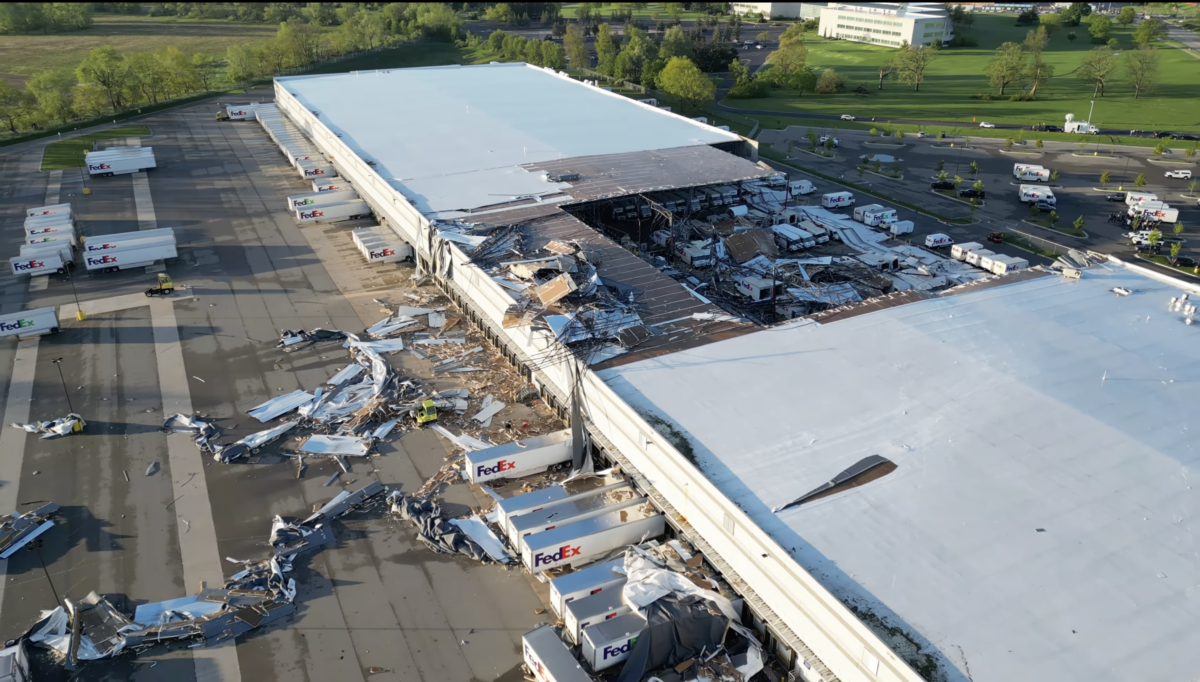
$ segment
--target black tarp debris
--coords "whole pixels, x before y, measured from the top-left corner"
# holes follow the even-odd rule
[[[65,416],[54,420],[28,423],[12,423],[11,427],[22,429],[30,433],[41,433],[41,439],[49,439],[80,432],[84,429],[86,423],[81,416],[75,413],[70,413]]]
[[[697,596],[672,594],[661,597],[646,607],[647,626],[639,637],[624,664],[617,682],[638,682],[656,669],[676,665],[705,653],[715,653],[721,646],[730,620],[710,605],[709,601]]]
[[[347,335],[344,331],[334,330],[315,329],[311,331],[299,330],[286,330],[281,332],[280,339],[276,347],[286,352],[290,352],[304,348],[316,343],[339,341],[344,341]]]
[[[491,561],[490,557],[483,548],[457,527],[451,524],[442,516],[440,507],[431,496],[404,495],[397,490],[389,495],[387,499],[392,512],[404,519],[411,521],[417,528],[418,538],[431,549],[440,554],[462,554],[478,561]]]

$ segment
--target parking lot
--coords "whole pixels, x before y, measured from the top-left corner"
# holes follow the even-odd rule
[[[165,266],[179,288],[173,299],[146,299],[140,293],[156,280],[145,268],[107,274],[83,272],[35,281],[7,276],[1,283],[0,313],[53,305],[73,312],[77,294],[88,319],[66,323],[61,333],[30,341],[0,340],[0,385],[5,391],[3,422],[54,419],[73,409],[89,422],[83,434],[47,441],[4,427],[0,503],[5,513],[45,500],[63,505],[58,524],[34,550],[22,550],[6,562],[0,629],[6,639],[22,634],[57,598],[81,599],[93,590],[106,595],[125,613],[142,603],[195,594],[201,580],[216,588],[240,566],[225,560],[261,557],[274,515],[304,516],[342,490],[355,490],[371,480],[413,491],[441,468],[452,446],[429,430],[414,431],[381,446],[380,457],[356,461],[332,486],[327,483],[338,468],[331,460],[310,460],[302,477],[289,459],[270,453],[236,464],[218,464],[185,441],[182,451],[160,429],[165,413],[183,404],[218,420],[230,441],[262,429],[245,411],[282,391],[311,390],[349,362],[345,350],[332,344],[286,355],[275,349],[281,329],[362,329],[383,316],[373,298],[398,298],[413,287],[411,266],[365,266],[341,227],[296,225],[282,198],[308,189],[256,123],[214,122],[215,103],[209,102],[145,118],[159,167],[147,174],[158,226],[175,228],[180,257]],[[205,650],[162,646],[140,655],[86,663],[86,679],[223,679],[520,680],[520,636],[540,623],[542,601],[523,572],[436,555],[416,541],[412,528],[377,510],[334,522],[337,544],[296,563],[297,614],[228,645]],[[85,179],[71,169],[55,177],[37,170],[41,143],[0,155],[0,246],[13,255],[24,237],[20,225],[24,207],[44,205],[48,196],[73,204],[81,233],[91,235],[139,229],[131,176]],[[465,484],[448,490],[445,504],[461,511],[479,503]],[[390,359],[403,375],[420,377],[425,370],[406,354]],[[74,679],[61,667],[40,662],[37,679]]]

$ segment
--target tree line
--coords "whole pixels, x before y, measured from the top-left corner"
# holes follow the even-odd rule
[[[55,33],[86,28],[92,26],[94,9],[91,3],[11,3],[0,3],[0,34]]]
[[[156,52],[123,53],[110,45],[93,49],[75,69],[49,69],[34,74],[20,90],[0,80],[0,125],[12,134],[85,120],[270,77],[324,60],[416,38],[452,41],[459,35],[459,16],[443,3],[392,3],[374,11],[358,4],[353,12],[343,12],[345,7],[337,7],[336,25],[329,29],[311,17],[293,16],[281,23],[275,37],[258,43],[228,47],[223,59],[204,53],[185,54],[173,46]]]

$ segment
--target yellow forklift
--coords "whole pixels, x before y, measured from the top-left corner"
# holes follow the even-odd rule
[[[437,421],[438,417],[435,403],[432,399],[428,399],[422,402],[420,407],[415,413],[415,417],[418,425],[423,425],[432,422]]]
[[[147,297],[164,296],[172,294],[174,290],[174,286],[172,278],[168,275],[164,273],[158,273],[157,277],[158,281],[158,286],[149,288],[144,292]]]

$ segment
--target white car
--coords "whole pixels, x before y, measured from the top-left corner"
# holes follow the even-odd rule
[[[830,138],[829,134],[819,138],[818,146],[824,146]],[[838,138],[834,137],[833,142],[834,147],[840,147],[840,142]]]
[[[979,127],[982,128],[996,128],[995,124],[988,122],[984,121],[986,122],[980,122]]]
[[[1192,176],[1192,170],[1171,170],[1165,172],[1164,176],[1168,178],[1185,179],[1190,179]]]
[[[855,121],[856,117],[852,115],[845,114],[840,116],[840,119],[846,121]]]

